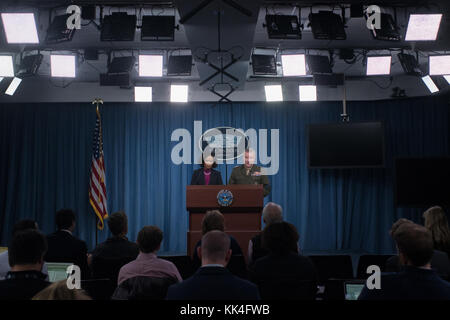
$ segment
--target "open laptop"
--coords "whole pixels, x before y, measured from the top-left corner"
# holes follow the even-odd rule
[[[365,285],[365,281],[363,280],[352,280],[350,281],[344,281],[344,286],[345,300],[357,300],[361,292]]]
[[[67,270],[68,267],[73,265],[73,263],[64,263],[46,262],[47,267],[48,271],[48,277],[50,282],[56,282],[67,279],[68,275]]]

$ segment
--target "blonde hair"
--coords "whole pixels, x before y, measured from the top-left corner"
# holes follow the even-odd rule
[[[423,213],[423,217],[425,220],[425,227],[431,232],[435,249],[441,250],[450,247],[450,230],[447,218],[445,213],[443,209],[439,206],[435,206],[430,208]]]
[[[70,289],[67,287],[66,280],[63,280],[53,283],[35,295],[31,300],[92,300],[92,298],[87,295],[84,290],[76,289]]]

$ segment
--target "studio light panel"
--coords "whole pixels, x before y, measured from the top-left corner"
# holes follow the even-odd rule
[[[306,75],[306,70],[305,55],[303,54],[284,54],[286,55],[281,55],[283,74],[283,76],[302,76]]]
[[[163,56],[161,55],[139,55],[139,76],[144,77],[162,77],[163,75]]]
[[[14,76],[13,57],[11,56],[0,56],[0,77],[12,77]]]
[[[449,75],[450,73],[450,55],[439,55],[435,56],[429,56],[429,75]]]
[[[188,86],[186,85],[171,85],[170,101],[173,102],[188,102]]]
[[[267,85],[263,88],[265,89],[266,101],[269,102],[276,102],[283,101],[282,86],[280,85]]]
[[[75,58],[77,58],[73,55],[51,55],[51,76],[54,77],[59,77],[74,78],[76,77],[75,66]]]
[[[422,77],[422,80],[425,84],[431,93],[434,93],[439,91],[438,87],[436,85],[433,80],[432,80],[430,76],[427,75],[427,76]]]
[[[316,86],[314,85],[300,85],[299,88],[299,100],[302,101],[316,101],[317,99],[317,93]]]
[[[8,87],[5,93],[6,94],[11,96],[14,95],[15,92],[19,86],[22,81],[22,79],[15,77],[14,77],[12,81]]]
[[[367,57],[367,68],[366,75],[389,75],[390,73],[391,65],[391,61],[392,57],[390,56],[375,56],[371,57]]]
[[[11,44],[35,44],[39,43],[39,40],[35,20],[33,13],[2,13],[1,15],[7,42]]]
[[[442,14],[411,14],[409,18],[405,40],[408,41],[431,41],[436,40],[440,24],[442,18]]]
[[[135,102],[152,102],[152,87],[135,87]]]

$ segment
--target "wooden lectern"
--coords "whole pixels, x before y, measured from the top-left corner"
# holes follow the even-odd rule
[[[233,236],[238,242],[244,254],[247,259],[248,244],[250,239],[261,231],[261,215],[263,204],[263,185],[215,185],[205,186],[195,185],[186,187],[186,205],[189,212],[189,228],[187,236],[188,255],[192,256],[196,243],[202,238],[201,229],[202,220],[207,210],[218,210],[225,216],[225,232]],[[219,206],[217,196],[220,190],[229,190],[233,195],[233,200],[230,206],[226,207]]]

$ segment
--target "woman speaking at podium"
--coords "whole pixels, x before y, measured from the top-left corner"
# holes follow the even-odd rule
[[[212,169],[218,166],[215,160],[214,155],[209,155],[205,157],[202,154],[202,161],[201,168],[194,171],[191,180],[191,185],[223,185],[221,174],[219,171]]]

